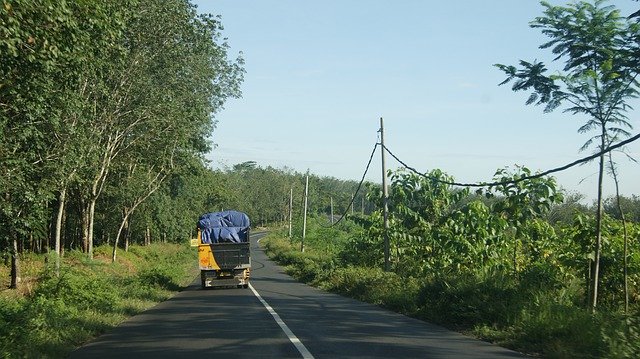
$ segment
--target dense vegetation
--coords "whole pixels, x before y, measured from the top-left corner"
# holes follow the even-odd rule
[[[593,2],[577,1],[564,6],[553,6],[545,1],[540,2],[544,8],[543,15],[535,18],[529,25],[533,28],[538,28],[549,40],[540,45],[540,49],[550,49],[554,57],[553,62],[558,62],[555,68],[550,68],[548,64],[535,60],[531,62],[521,60],[519,67],[496,64],[508,77],[501,84],[512,82],[512,90],[531,92],[525,104],[544,105],[545,113],[560,108],[586,122],[577,130],[581,133],[595,133],[583,145],[582,150],[595,146],[598,151],[598,180],[596,205],[593,262],[591,267],[590,302],[592,311],[596,310],[599,299],[600,268],[603,244],[603,187],[605,168],[611,173],[618,193],[618,173],[612,152],[606,153],[605,149],[631,135],[629,131],[633,128],[627,113],[632,109],[630,102],[640,94],[640,85],[638,81],[640,56],[640,24],[622,15],[613,5],[607,5],[605,0],[597,0]],[[547,75],[548,70],[552,70],[553,74]]]
[[[202,178],[206,169],[203,157],[210,148],[210,137],[215,124],[212,116],[221,109],[226,98],[240,96],[239,85],[243,78],[242,59],[229,60],[220,20],[212,15],[198,15],[194,6],[186,0],[47,1],[37,0],[2,1],[0,9],[0,151],[0,251],[12,258],[12,287],[18,286],[20,279],[19,253],[52,250],[61,255],[65,250],[80,249],[92,258],[94,244],[126,242],[131,231],[143,230],[147,243],[154,239],[178,239],[171,231],[177,219],[163,220],[176,209],[167,201]],[[116,259],[116,245],[111,256]],[[178,223],[182,229],[192,227]]]
[[[428,178],[401,170],[393,173],[390,194],[391,272],[384,272],[383,228],[381,209],[365,216],[357,214],[337,226],[328,228],[327,218],[318,217],[311,221],[305,241],[305,253],[300,252],[300,235],[290,240],[284,231],[266,241],[269,252],[298,278],[335,292],[363,300],[475,335],[515,349],[548,357],[637,357],[640,353],[640,246],[637,239],[630,243],[628,265],[630,307],[625,315],[623,222],[613,209],[604,216],[603,227],[604,241],[601,272],[601,305],[595,315],[589,311],[590,267],[593,261],[594,208],[583,206],[570,194],[564,202],[551,177],[522,182],[508,189],[501,187],[492,188],[482,195],[452,188],[434,179],[450,179],[440,171],[432,171]],[[624,198],[629,219],[640,214],[640,197]],[[629,238],[639,238],[640,221],[626,222]],[[513,172],[502,170],[497,175],[521,176],[527,170],[522,168]],[[374,186],[369,193],[370,198],[380,200],[380,189]]]
[[[24,257],[24,274],[30,278],[22,287],[21,291],[0,291],[0,358],[64,358],[76,347],[119,324],[124,320],[168,298],[195,278],[197,269],[194,259],[194,250],[185,243],[180,245],[172,244],[153,244],[145,247],[133,245],[128,252],[121,255],[117,263],[111,263],[111,248],[107,246],[96,246],[93,260],[89,260],[84,253],[76,250],[67,252],[61,265],[59,278],[53,274],[53,259],[46,261],[47,255],[29,254]],[[0,275],[5,279],[8,275],[7,266],[0,266]]]

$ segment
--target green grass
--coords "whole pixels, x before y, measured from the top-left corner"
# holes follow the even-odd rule
[[[341,245],[327,245],[331,239],[307,241],[304,254],[300,252],[299,242],[288,239],[275,232],[262,241],[268,255],[285,267],[286,271],[297,279],[336,293],[374,304],[411,316],[441,325],[519,351],[547,358],[640,358],[640,315],[637,304],[634,306],[635,314],[625,316],[603,307],[595,316],[581,306],[581,284],[562,277],[562,273],[548,273],[550,269],[533,267],[516,279],[509,273],[494,271],[462,274],[456,273],[418,278],[385,272],[379,268],[359,267],[339,262]],[[317,248],[313,243],[322,243]]]
[[[174,293],[190,283],[197,274],[196,255],[193,249],[185,245],[165,244],[153,244],[145,247],[131,246],[129,252],[119,251],[117,263],[110,263],[111,248],[106,246],[96,247],[94,253],[94,260],[89,261],[83,253],[73,251],[67,253],[62,262],[60,276],[55,276],[51,267],[52,260],[45,261],[45,255],[28,255],[23,260],[25,282],[20,291],[6,290],[0,292],[0,358],[64,358],[75,348],[116,326],[127,318],[171,297]],[[8,269],[2,268],[3,274]]]

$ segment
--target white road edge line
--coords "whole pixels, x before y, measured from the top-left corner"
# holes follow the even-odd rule
[[[313,356],[304,345],[294,334],[277,313],[261,296],[254,288],[250,283],[249,287],[254,294],[273,317],[276,322],[281,328],[288,338],[294,345],[298,351],[299,351],[303,358],[309,359],[313,359]]]

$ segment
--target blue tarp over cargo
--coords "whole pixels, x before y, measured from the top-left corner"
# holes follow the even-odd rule
[[[201,242],[207,244],[229,242],[236,243],[247,242],[250,224],[249,218],[245,213],[229,210],[231,211],[216,212],[204,214],[200,217],[197,225],[201,232]]]

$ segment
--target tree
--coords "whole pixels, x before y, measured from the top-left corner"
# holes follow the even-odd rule
[[[229,60],[227,54],[228,46],[221,37],[222,26],[218,18],[208,15],[197,15],[194,5],[184,0],[134,2],[124,19],[125,29],[117,39],[117,43],[124,51],[108,58],[92,76],[90,96],[87,100],[96,110],[90,114],[94,130],[90,132],[91,144],[87,151],[91,160],[83,171],[84,185],[82,196],[85,200],[84,230],[89,258],[92,254],[96,205],[114,168],[128,168],[130,164],[138,164],[143,157],[146,163],[157,162],[154,168],[164,167],[175,156],[201,156],[209,150],[208,138],[214,129],[213,115],[220,109],[227,98],[240,95],[239,86],[243,76],[242,59]]]
[[[632,128],[626,115],[630,107],[627,101],[638,96],[637,68],[638,41],[640,29],[637,23],[627,20],[612,6],[604,6],[605,0],[596,0],[593,4],[583,1],[564,6],[553,6],[543,0],[544,15],[531,22],[530,27],[539,29],[551,39],[539,47],[543,49],[551,49],[552,54],[556,56],[552,61],[561,61],[565,64],[556,74],[548,75],[546,65],[542,62],[520,61],[520,68],[498,64],[494,65],[506,74],[507,78],[501,85],[513,81],[512,91],[529,91],[530,95],[525,104],[545,105],[545,113],[564,106],[564,112],[587,117],[587,122],[578,129],[578,133],[598,132],[581,147],[586,149],[596,142],[598,151],[603,151],[610,145],[612,140],[629,135],[628,130]],[[594,312],[597,305],[600,257],[602,242],[602,221],[603,203],[602,188],[605,159],[604,152],[599,158],[597,198],[596,233],[590,293],[590,306]]]
[[[133,211],[156,190],[173,169],[178,158],[197,157],[209,149],[208,138],[213,129],[212,114],[216,112],[227,97],[239,95],[238,85],[242,75],[236,64],[227,60],[225,45],[216,43],[220,26],[219,21],[209,16],[197,16],[194,7],[184,0],[142,2],[131,19],[129,28],[125,35],[127,42],[126,72],[115,71],[125,84],[126,97],[123,102],[122,123],[114,122],[108,133],[123,134],[122,139],[114,142],[118,149],[110,161],[112,168],[121,168],[120,185],[129,185],[130,191],[121,193],[124,200],[122,210],[123,215],[115,239],[112,259],[116,259],[116,249],[123,230],[126,226]],[[120,87],[113,92],[121,92]]]
[[[45,248],[50,230],[55,239],[55,251],[59,255],[64,244],[64,230],[69,228],[67,242],[77,246],[76,233],[82,233],[85,250],[92,256],[95,217],[102,219],[102,239],[114,227],[113,234],[130,219],[135,209],[161,187],[162,181],[186,163],[204,166],[204,155],[210,148],[210,137],[215,127],[214,116],[228,97],[240,96],[239,85],[243,78],[242,58],[229,59],[220,19],[211,15],[198,15],[196,7],[187,0],[118,0],[103,2],[60,0],[15,0],[0,3],[0,169],[0,250],[12,252],[12,284],[17,285],[19,277],[18,252],[26,248],[24,238],[33,238]],[[111,191],[104,211],[96,213],[96,205],[106,189]],[[107,186],[111,179],[122,181],[121,192]]]
[[[94,54],[111,42],[111,34],[118,31],[117,16],[107,9],[108,4],[92,2],[23,0],[14,2],[3,2],[0,13],[0,71],[3,75],[0,81],[0,145],[0,214],[1,232],[13,241],[12,248],[17,248],[17,240],[34,234],[46,237],[46,228],[49,215],[48,205],[57,189],[64,186],[69,175],[66,171],[70,152],[66,140],[76,124],[75,117],[69,115],[78,105],[77,89],[80,83],[78,74],[91,65]],[[60,195],[60,204],[64,203],[64,195]],[[14,263],[17,255],[14,250]]]
[[[493,204],[492,209],[503,217],[514,232],[513,245],[513,269],[516,276],[519,270],[518,265],[518,241],[524,242],[528,236],[526,232],[528,222],[540,217],[550,211],[553,205],[563,201],[563,195],[556,190],[555,178],[540,177],[522,181],[517,181],[522,178],[531,176],[531,171],[525,167],[518,167],[514,174],[505,169],[498,169],[493,180],[499,183],[489,188],[486,195],[491,197],[497,194],[504,196]]]

